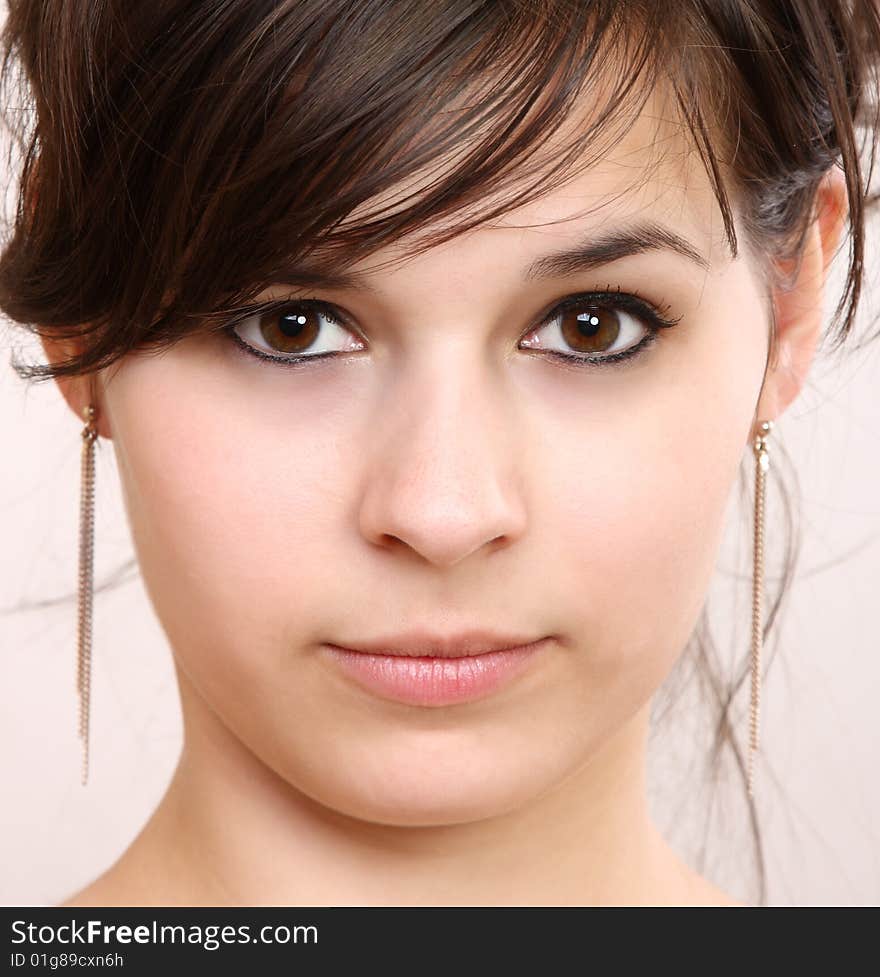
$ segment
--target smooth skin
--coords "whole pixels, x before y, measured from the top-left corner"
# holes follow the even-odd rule
[[[744,905],[692,870],[664,839],[648,813],[645,764],[650,701],[688,642],[710,583],[729,495],[759,419],[778,419],[803,387],[820,336],[826,275],[846,218],[846,192],[837,169],[824,181],[795,286],[773,293],[781,355],[765,376],[770,316],[762,279],[746,250],[730,261],[709,180],[664,100],[655,93],[625,138],[593,166],[550,193],[444,245],[378,271],[373,264],[406,254],[405,244],[359,263],[372,288],[311,293],[346,313],[353,331],[327,325],[320,341],[340,355],[293,371],[242,356],[228,340],[193,335],[161,355],[130,355],[98,377],[99,433],[113,442],[142,576],[172,651],[180,684],[185,734],[179,766],[156,812],[113,866],[62,905]],[[319,647],[424,625],[450,631],[472,624],[558,638],[526,672],[487,699],[445,707],[408,706],[375,697],[341,676]],[[569,368],[520,344],[538,314],[565,296],[608,286],[639,293],[683,319],[625,367]],[[708,271],[670,250],[625,257],[592,272],[527,282],[523,270],[539,256],[636,219],[654,219],[687,238],[710,263]],[[78,420],[91,394],[86,379],[58,382]],[[574,352],[550,324],[537,337],[540,348]],[[633,345],[645,331],[631,319],[621,345]],[[46,340],[50,361],[67,351]],[[275,286],[262,297],[290,294]]]

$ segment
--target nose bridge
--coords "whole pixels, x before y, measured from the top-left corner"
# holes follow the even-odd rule
[[[432,562],[452,565],[487,542],[520,532],[524,521],[524,503],[516,491],[516,463],[512,413],[505,404],[499,375],[492,370],[489,359],[474,352],[474,339],[446,337],[423,348],[386,388],[377,408],[376,437],[372,437],[361,517],[362,529],[373,541],[398,539]]]
[[[389,446],[392,455],[424,472],[434,482],[432,490],[460,492],[468,489],[469,473],[479,467],[486,476],[494,471],[505,455],[503,422],[498,416],[501,406],[497,380],[488,366],[465,342],[449,342],[433,359],[426,356],[412,372],[409,383],[389,392],[394,401],[391,411],[399,426]]]

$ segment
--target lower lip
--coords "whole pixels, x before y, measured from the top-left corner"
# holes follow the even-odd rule
[[[480,699],[490,694],[522,672],[551,639],[545,638],[527,645],[476,655],[451,658],[398,656],[357,652],[328,644],[323,646],[336,663],[361,686],[381,697],[415,705],[441,706]]]

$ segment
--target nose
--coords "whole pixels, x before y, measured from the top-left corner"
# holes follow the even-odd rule
[[[433,566],[449,568],[483,548],[506,546],[525,532],[526,515],[520,454],[526,453],[522,438],[516,436],[516,413],[507,394],[471,361],[468,366],[463,355],[454,362],[434,363],[397,388],[392,384],[370,421],[364,488],[359,516],[361,533],[372,543],[387,548],[406,547]]]

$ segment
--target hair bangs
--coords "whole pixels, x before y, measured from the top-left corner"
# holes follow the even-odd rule
[[[203,281],[205,266],[218,269],[212,279],[230,284],[225,297],[236,306],[276,280],[304,288],[315,287],[381,248],[410,239],[410,256],[443,243],[553,190],[559,183],[601,159],[635,121],[661,70],[660,31],[651,11],[637,29],[626,3],[541,8],[538,17],[528,4],[513,5],[499,24],[498,6],[480,8],[481,18],[464,32],[445,21],[443,37],[433,37],[430,49],[443,55],[423,61],[414,75],[410,61],[368,59],[373,75],[357,79],[356,90],[376,93],[372,100],[361,98],[356,112],[324,95],[337,81],[315,69],[319,51],[298,69],[260,131],[257,147],[245,154],[234,172],[214,190],[185,255],[174,301],[165,311],[169,323],[184,316],[210,319],[231,309],[220,295],[200,292],[186,274],[191,267]],[[549,158],[541,151],[554,133],[573,120],[573,137]],[[239,241],[244,236],[251,244],[244,265]],[[580,125],[584,102],[590,106],[590,118]],[[430,231],[416,242],[411,239],[425,227]]]

